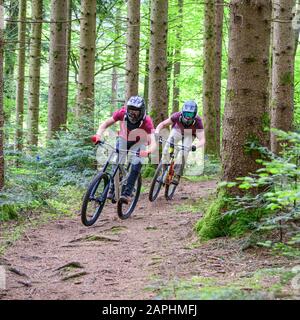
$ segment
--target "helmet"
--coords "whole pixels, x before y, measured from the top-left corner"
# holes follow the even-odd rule
[[[184,125],[188,126],[192,125],[194,121],[197,114],[198,108],[197,104],[193,101],[192,100],[190,101],[186,101],[183,106],[182,109],[181,121]]]
[[[127,105],[126,112],[126,116],[129,122],[133,124],[136,124],[142,121],[146,116],[146,107],[144,99],[138,96],[133,96],[128,100]]]

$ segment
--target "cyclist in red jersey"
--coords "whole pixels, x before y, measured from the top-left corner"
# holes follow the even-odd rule
[[[132,164],[126,187],[120,198],[123,202],[128,203],[130,199],[135,183],[140,173],[143,161],[143,158],[147,157],[150,153],[154,152],[156,148],[153,123],[151,117],[146,114],[146,107],[144,99],[138,96],[133,96],[128,100],[127,104],[120,109],[114,112],[111,118],[107,119],[104,123],[100,124],[99,128],[93,138],[93,142],[99,142],[105,130],[116,122],[120,121],[120,129],[118,133],[116,148],[119,150],[129,150],[139,152],[139,155],[134,156],[130,159]],[[108,199],[112,199],[114,191],[114,187],[112,185],[108,195]],[[120,155],[124,160],[126,155],[120,151]]]

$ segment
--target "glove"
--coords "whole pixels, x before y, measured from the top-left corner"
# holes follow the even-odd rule
[[[142,158],[144,158],[148,157],[149,153],[150,152],[146,150],[142,150],[139,152],[139,156]]]
[[[96,144],[101,141],[101,136],[97,134],[95,136],[94,134],[91,138],[92,142]]]

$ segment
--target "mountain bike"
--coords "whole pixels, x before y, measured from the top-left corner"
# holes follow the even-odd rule
[[[112,203],[117,204],[117,212],[120,219],[126,219],[130,217],[135,208],[139,198],[141,189],[142,181],[141,174],[139,174],[134,187],[130,202],[126,204],[119,199],[126,186],[128,177],[130,172],[131,164],[130,160],[124,163],[124,158],[120,156],[120,152],[129,153],[139,156],[139,150],[135,151],[120,149],[118,149],[103,141],[96,143],[99,145],[111,150],[108,158],[102,169],[94,178],[90,184],[84,197],[81,212],[81,221],[86,226],[90,226],[94,224],[99,217],[104,207],[111,184],[113,183],[114,187],[114,193]],[[107,172],[110,164],[113,164],[113,169],[111,173]]]
[[[168,163],[164,164],[161,160],[155,172],[151,185],[149,193],[149,200],[152,202],[156,200],[162,187],[165,187],[164,197],[168,200],[172,200],[179,182],[175,184],[173,180],[175,173],[174,168],[175,164],[175,160],[179,151],[183,151],[188,149],[182,145],[175,144],[173,140],[169,141],[164,139],[160,136],[159,141],[160,145],[164,141],[169,144],[169,150],[168,150],[170,157]],[[196,151],[196,146],[192,145],[187,151]]]

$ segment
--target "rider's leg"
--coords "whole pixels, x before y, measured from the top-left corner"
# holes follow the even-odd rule
[[[116,144],[116,149],[118,152],[118,159],[122,158],[121,163],[125,161],[124,159],[126,158],[126,152],[122,151],[127,149],[127,142],[124,138],[120,137],[117,137]],[[114,193],[114,182],[112,179],[109,192],[107,198],[109,199],[113,199]],[[112,164],[112,174],[116,168],[116,164]]]
[[[177,144],[179,140],[180,140],[182,136],[180,132],[176,129],[173,128],[170,133],[166,143],[165,144],[162,153],[162,159],[163,169],[166,170],[168,165],[170,161],[170,152],[169,154],[170,143],[172,143]]]
[[[144,159],[137,156],[133,155],[130,160],[131,162],[131,168],[127,182],[124,192],[124,193],[121,194],[126,197],[130,197],[131,196],[137,179],[141,171],[142,165],[144,161]],[[146,145],[137,143],[130,148],[131,151],[136,152],[139,150],[146,150]]]
[[[179,151],[175,161],[174,172],[175,170],[175,182],[178,182],[184,171],[185,165],[187,161],[190,147],[191,148],[194,138],[191,132],[187,132],[190,130],[185,130],[184,134],[181,140],[184,147],[184,150]]]

